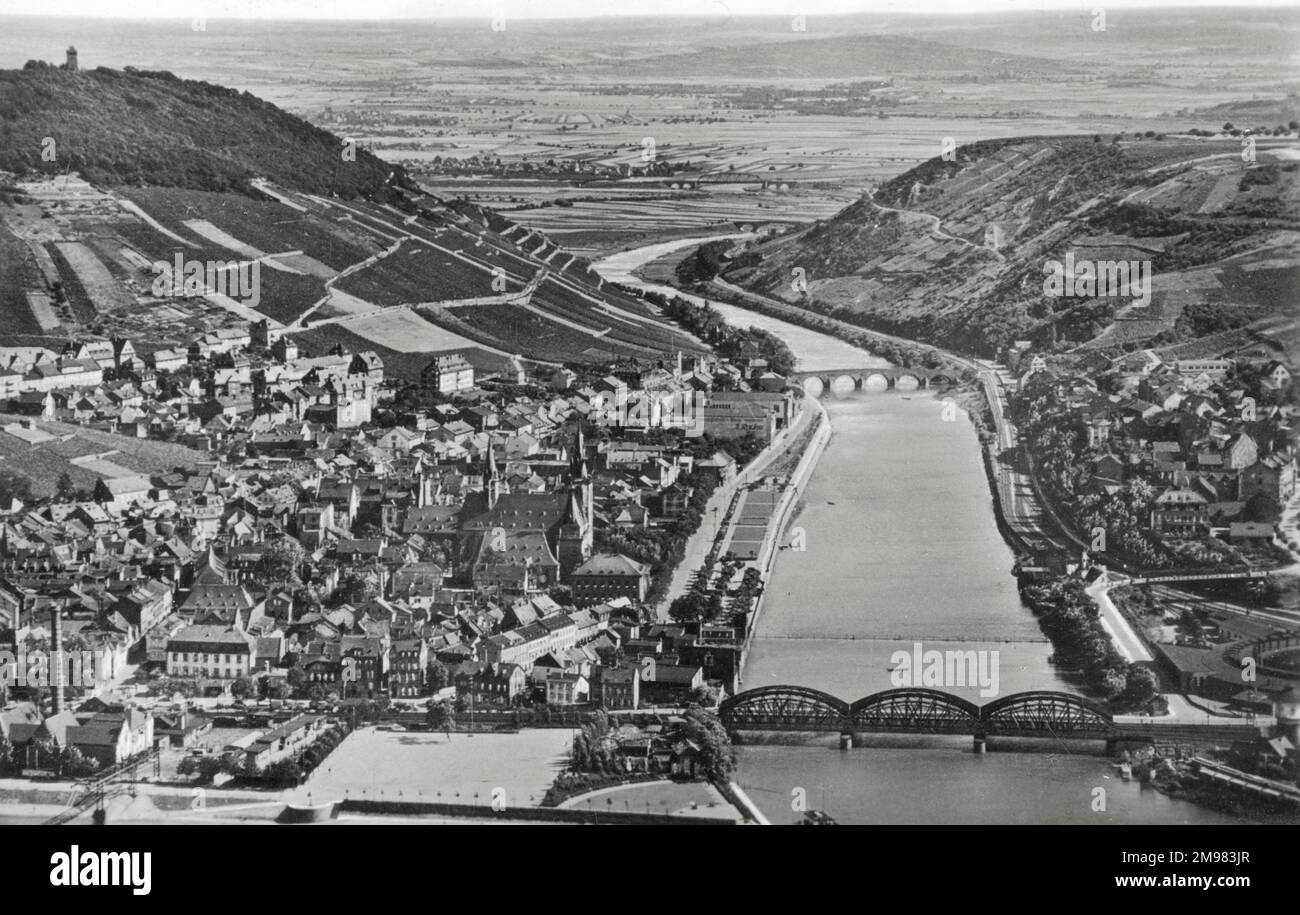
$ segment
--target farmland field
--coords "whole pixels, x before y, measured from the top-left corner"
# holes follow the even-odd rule
[[[202,220],[246,247],[272,254],[298,250],[338,271],[362,260],[379,250],[379,246],[367,243],[348,227],[338,227],[317,216],[297,212],[277,202],[256,200],[238,195],[164,188],[133,188],[122,191],[124,195],[138,204],[158,220],[183,236],[199,236],[198,232],[186,225],[189,221]],[[232,251],[216,240],[203,239],[215,259],[229,259]]]
[[[91,488],[102,476],[71,461],[76,458],[84,458],[91,455],[107,455],[105,468],[113,471],[110,475],[120,475],[122,471],[147,475],[168,472],[178,468],[193,469],[199,462],[208,460],[208,455],[181,445],[128,437],[59,422],[37,421],[35,427],[55,437],[36,444],[31,444],[0,430],[0,467],[20,474],[31,479],[34,493],[53,496],[60,474],[67,473],[78,488]],[[0,427],[27,420],[19,416],[0,413]]]
[[[457,317],[493,338],[501,341],[526,356],[547,361],[589,361],[614,356],[638,354],[641,348],[631,348],[607,338],[598,338],[547,319],[517,306],[505,304],[491,304],[458,310]]]
[[[40,333],[43,329],[30,310],[25,291],[29,289],[44,289],[45,285],[40,276],[28,247],[5,228],[0,225],[0,333]]]
[[[409,310],[389,310],[370,316],[349,321],[346,325],[348,330],[378,345],[398,352],[430,354],[476,346],[474,342],[451,331],[441,328]]]

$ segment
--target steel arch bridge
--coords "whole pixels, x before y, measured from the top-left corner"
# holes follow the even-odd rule
[[[1117,731],[1112,716],[1097,704],[1074,694],[1050,691],[1029,691],[1006,696],[981,707],[961,697],[935,689],[905,687],[878,692],[850,704],[821,691],[799,686],[774,685],[741,692],[720,704],[719,715],[728,731],[796,731],[854,733],[872,732],[992,736],[1109,738]]]
[[[1105,736],[1112,732],[1114,725],[1112,716],[1095,703],[1077,695],[1051,691],[1033,691],[1015,694],[995,700],[981,709],[981,718],[987,729],[985,733],[1053,736],[1063,734]]]
[[[724,701],[719,708],[719,714],[728,730],[788,730],[839,731],[849,712],[849,705],[838,698],[817,690],[796,686],[769,686],[742,692]]]
[[[859,700],[851,705],[848,720],[849,730],[860,731],[909,732],[971,734],[979,732],[980,708],[974,704],[957,696],[928,688],[898,688],[877,693]]]

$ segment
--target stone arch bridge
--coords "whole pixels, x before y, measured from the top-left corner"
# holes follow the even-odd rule
[[[793,372],[787,377],[791,383],[799,385],[811,393],[819,394],[831,391],[834,383],[844,387],[844,378],[853,384],[853,392],[883,392],[889,390],[912,390],[955,386],[960,379],[959,373],[951,369],[935,369],[884,367],[880,368],[851,368],[823,369]]]

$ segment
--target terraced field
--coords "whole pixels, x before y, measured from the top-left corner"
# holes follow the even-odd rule
[[[198,236],[185,225],[187,221],[201,219],[246,245],[268,254],[297,250],[339,271],[381,250],[381,246],[358,237],[356,232],[311,214],[296,211],[278,202],[256,200],[238,195],[164,188],[133,188],[122,191],[124,196],[140,205],[152,216],[182,237]],[[229,259],[233,252],[224,246],[209,241],[210,249],[220,252],[213,257]]]
[[[607,337],[599,338],[587,335],[551,321],[517,306],[505,304],[494,304],[462,309],[457,316],[490,339],[502,341],[505,348],[536,359],[551,361],[580,362],[606,359],[617,356],[643,355],[643,351]]]
[[[343,291],[379,305],[388,306],[491,296],[520,291],[524,286],[519,280],[501,276],[494,287],[494,277],[489,268],[479,268],[456,257],[419,243],[408,243],[389,255],[339,281],[336,286]]]

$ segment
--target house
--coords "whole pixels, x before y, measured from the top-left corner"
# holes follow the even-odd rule
[[[286,759],[295,758],[305,750],[325,728],[326,720],[324,716],[314,715],[300,715],[266,732],[248,746],[244,755],[245,768],[254,772],[258,772],[275,763]]]
[[[1282,362],[1273,361],[1265,365],[1261,373],[1261,383],[1264,387],[1275,390],[1286,387],[1292,381],[1292,374]]]
[[[1257,494],[1262,494],[1279,505],[1285,505],[1296,493],[1296,470],[1294,461],[1275,454],[1262,459],[1241,471],[1238,481],[1239,487],[1238,498],[1242,501],[1247,501]]]
[[[1180,536],[1195,536],[1203,532],[1208,525],[1208,500],[1195,491],[1182,488],[1170,488],[1157,497],[1151,512],[1151,527],[1156,533]]]
[[[101,478],[95,485],[93,497],[96,502],[108,505],[116,509],[124,509],[136,503],[148,500],[151,484],[149,478],[141,475]]]
[[[561,706],[584,704],[588,702],[590,697],[590,684],[587,678],[581,674],[565,673],[552,673],[545,682],[546,701],[548,705]]]
[[[1258,522],[1238,522],[1229,524],[1228,538],[1229,542],[1235,545],[1261,545],[1269,543],[1274,538],[1274,531],[1272,525]]]
[[[574,604],[579,607],[591,606],[622,596],[634,601],[644,601],[650,582],[650,567],[621,554],[597,553],[575,568],[570,578]]]
[[[398,698],[424,695],[426,673],[429,663],[428,643],[418,636],[393,640],[390,653],[389,690],[391,695]]]
[[[726,452],[718,451],[711,458],[696,462],[697,472],[704,478],[713,480],[715,486],[724,485],[736,477],[736,461]]]
[[[635,709],[639,707],[640,699],[640,671],[629,665],[624,666],[600,668],[599,689],[600,704],[608,709]]]
[[[690,693],[704,683],[702,667],[695,665],[685,665],[657,662],[651,663],[647,662],[641,671],[642,677],[641,692],[643,700],[648,704],[663,705],[681,704],[685,702]]]
[[[155,712],[154,719],[154,733],[156,737],[165,739],[174,747],[189,747],[195,745],[203,735],[213,728],[213,719],[209,717],[192,715],[187,708],[183,707],[177,710],[166,710]]]
[[[149,711],[133,708],[101,711],[79,725],[67,727],[65,733],[66,745],[99,762],[102,767],[110,767],[151,749],[154,743],[154,717]]]
[[[215,624],[193,624],[182,628],[166,642],[166,670],[169,675],[184,677],[196,676],[211,679],[233,679],[250,676],[256,665],[257,638],[234,626]]]
[[[431,388],[438,394],[450,394],[468,390],[474,387],[474,368],[460,353],[445,353],[437,356],[429,363],[421,373],[422,384]]]

